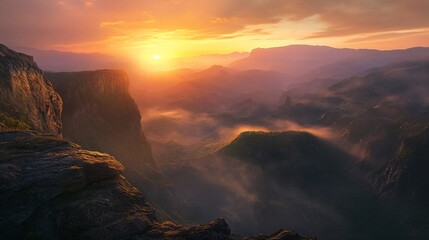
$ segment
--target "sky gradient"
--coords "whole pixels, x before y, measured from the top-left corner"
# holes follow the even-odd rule
[[[10,46],[29,47],[78,52],[102,52],[112,54],[129,56],[147,61],[154,61],[153,56],[158,55],[161,59],[190,57],[205,54],[243,52],[259,47],[283,46],[293,44],[327,45],[337,47],[390,49],[407,48],[417,46],[429,46],[429,1],[425,0],[242,0],[89,0],[1,0],[0,5],[0,42]]]

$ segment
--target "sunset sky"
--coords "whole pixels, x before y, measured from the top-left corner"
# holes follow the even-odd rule
[[[135,57],[150,61],[172,58],[181,58],[216,53],[245,52],[258,47],[268,47],[301,44],[326,45],[336,47],[391,49],[419,46],[429,46],[429,1],[424,0],[245,0],[0,0],[0,42],[10,46],[20,46],[78,52],[98,52]]]

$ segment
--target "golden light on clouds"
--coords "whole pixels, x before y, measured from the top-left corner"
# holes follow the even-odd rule
[[[249,51],[254,48],[280,46],[295,44],[327,45],[335,47],[374,48],[388,49],[421,46],[429,46],[429,13],[429,0],[382,0],[378,1],[330,0],[311,1],[293,0],[222,0],[212,1],[190,0],[124,0],[120,1],[108,0],[64,0],[56,1],[34,0],[5,0],[0,2],[0,42],[13,46],[23,46],[79,52],[101,52],[140,59],[144,62],[154,62],[153,55],[158,54],[166,65],[171,59],[195,56],[206,54]]]

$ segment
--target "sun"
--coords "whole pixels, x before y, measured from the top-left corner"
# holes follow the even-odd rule
[[[152,56],[152,59],[155,60],[159,60],[161,57],[157,54],[156,54]]]

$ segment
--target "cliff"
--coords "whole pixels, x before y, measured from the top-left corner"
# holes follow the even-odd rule
[[[42,72],[30,56],[15,52],[0,44],[0,129],[32,129],[37,131],[51,133],[57,135],[61,134],[61,127],[62,129],[61,118],[62,102],[60,97],[53,89],[51,84],[43,77]]]
[[[156,169],[152,155],[150,146],[145,136],[141,130],[140,120],[141,116],[136,104],[128,92],[129,82],[127,74],[123,71],[119,70],[100,70],[98,71],[59,73],[46,73],[47,78],[51,81],[55,89],[62,97],[64,104],[64,108],[62,118],[64,128],[63,133],[65,138],[76,142],[86,148],[111,154],[121,161],[125,166],[126,176],[134,178],[141,178],[142,173],[146,176],[153,173]]]

